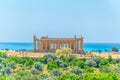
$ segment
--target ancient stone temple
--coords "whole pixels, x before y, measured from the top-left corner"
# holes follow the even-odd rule
[[[76,36],[73,37],[75,38],[48,38],[48,36],[44,37],[41,37],[39,40],[36,36],[36,35],[33,36],[34,46],[34,52],[44,52],[42,53],[47,52],[54,52],[57,50],[55,49],[66,48],[71,48],[74,54],[75,53],[84,53],[83,46],[83,39],[84,39],[82,35],[81,34],[80,38],[76,38]]]

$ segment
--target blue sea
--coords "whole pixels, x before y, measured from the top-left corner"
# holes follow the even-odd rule
[[[84,43],[84,50],[87,51],[99,50],[100,51],[110,51],[113,46],[118,48],[120,51],[120,43]],[[32,50],[33,48],[33,43],[0,43],[0,49],[4,49],[15,50],[22,50],[20,49]]]

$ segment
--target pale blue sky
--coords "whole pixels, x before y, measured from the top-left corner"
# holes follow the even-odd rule
[[[74,33],[78,36],[79,38],[81,34],[84,34],[85,38],[85,42],[98,42],[105,43],[105,42],[109,43],[113,42],[114,43],[120,43],[120,0],[0,0],[0,42],[32,42],[32,38],[33,34],[37,34],[38,37],[49,35],[47,36],[52,37],[74,37]]]

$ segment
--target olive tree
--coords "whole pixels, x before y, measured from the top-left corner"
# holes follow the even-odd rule
[[[72,68],[71,72],[77,75],[81,75],[82,73],[82,72],[81,68],[77,67],[73,67],[75,68]]]
[[[16,64],[14,62],[10,62],[6,65],[9,67],[13,69],[17,68],[16,67]]]
[[[46,64],[49,60],[50,61],[55,60],[57,58],[56,54],[52,53],[49,53],[43,56],[43,57],[45,61]]]
[[[50,75],[53,76],[58,76],[62,74],[62,72],[61,71],[57,69],[54,69],[50,71]]]
[[[90,67],[96,67],[97,65],[95,61],[93,60],[86,60],[85,64]]]
[[[117,52],[120,50],[116,47],[112,47],[112,51]]]
[[[41,63],[40,62],[36,62],[35,64],[34,62],[33,68],[34,68],[40,71],[43,71],[43,67]]]
[[[98,67],[99,67],[100,61],[103,59],[100,57],[95,57],[93,60],[96,62],[97,66]]]
[[[0,65],[0,69],[2,69],[4,67],[1,63]]]
[[[12,72],[10,68],[11,67],[5,67],[4,69],[6,74],[9,75],[12,73]]]
[[[32,68],[31,71],[32,74],[38,74],[39,72],[40,71],[34,68]]]

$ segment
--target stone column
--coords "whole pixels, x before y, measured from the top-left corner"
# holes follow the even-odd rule
[[[64,48],[64,39],[62,42],[62,48]]]
[[[74,40],[74,51],[76,48],[76,37]]]
[[[33,36],[34,46],[34,52],[36,52],[36,35]]]
[[[43,51],[43,40],[41,40],[41,48]]]
[[[81,34],[80,46],[80,50],[83,50],[83,39],[84,39],[82,35]]]
[[[38,51],[40,51],[40,40],[38,38],[37,42],[38,40]]]
[[[41,51],[41,45],[42,47],[41,43],[41,39],[39,39],[39,46]]]
[[[71,40],[69,43],[69,47],[71,50]]]
[[[59,41],[60,40],[56,41],[56,49],[59,49]]]
[[[45,49],[47,49],[47,40],[45,40]]]
[[[59,50],[61,47],[61,39],[59,42]]]

